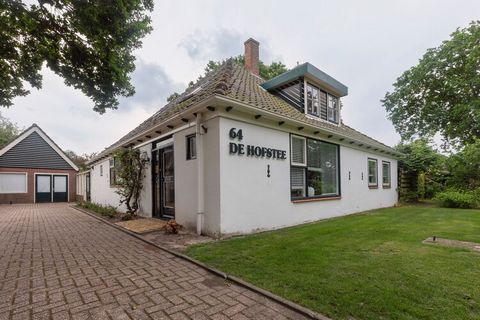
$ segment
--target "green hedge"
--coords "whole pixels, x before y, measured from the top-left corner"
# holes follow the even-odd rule
[[[479,194],[480,196],[480,190],[476,189],[478,190],[472,191],[453,191],[453,190],[441,192],[436,195],[435,199],[440,202],[441,207],[454,208],[475,208],[479,207],[480,203]]]
[[[116,208],[112,206],[108,205],[106,206],[90,202],[82,202],[77,204],[79,205],[79,206],[97,213],[103,216],[106,216],[112,218],[116,216],[117,214]]]

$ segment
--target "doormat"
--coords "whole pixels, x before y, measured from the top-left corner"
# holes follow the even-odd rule
[[[167,222],[162,220],[151,218],[144,218],[142,219],[138,219],[126,221],[121,221],[116,223],[116,225],[120,226],[130,231],[140,234],[146,233],[163,229],[166,223]]]
[[[463,241],[433,237],[429,237],[423,241],[423,243],[433,245],[438,245],[448,247],[452,247],[469,249],[475,251],[480,252],[480,243],[471,242]]]

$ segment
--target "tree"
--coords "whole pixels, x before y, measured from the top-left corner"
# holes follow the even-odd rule
[[[86,162],[91,159],[97,154],[95,153],[89,154],[83,153],[85,154],[79,155],[71,150],[65,150],[64,152],[67,156],[73,163],[79,167],[80,171],[84,171],[89,169],[86,165]]]
[[[127,209],[127,214],[130,216],[134,216],[139,208],[139,204],[140,194],[143,187],[144,173],[146,166],[149,160],[145,157],[144,158],[138,149],[124,148],[120,148],[114,152],[115,170],[115,183],[117,187],[116,193],[120,195],[121,197],[120,203],[126,205]]]
[[[281,62],[273,62],[269,65],[265,64],[261,61],[259,61],[259,74],[263,79],[268,80],[285,72],[289,69]],[[210,60],[204,69],[204,74],[199,77],[197,81],[212,72],[217,70],[226,60],[216,61]],[[244,55],[239,55],[232,58],[236,63],[244,65]],[[174,92],[167,98],[167,102],[171,102],[180,96],[180,93]],[[189,81],[188,87],[192,87],[195,83],[193,81]]]
[[[0,149],[4,147],[9,143],[17,136],[18,136],[21,131],[23,131],[23,129],[19,127],[16,123],[11,122],[8,118],[4,117],[0,114]]]
[[[396,129],[405,141],[417,137],[427,137],[439,133],[443,136],[445,143],[460,146],[474,142],[475,138],[480,136],[480,21],[474,21],[467,28],[459,29],[452,33],[451,38],[436,48],[428,49],[417,65],[404,72],[393,85],[393,92],[387,92],[382,102]]]
[[[0,4],[0,95],[0,106],[11,106],[14,97],[27,95],[29,91],[23,86],[26,81],[31,87],[40,89],[42,85],[41,67],[45,65],[58,75],[64,78],[65,84],[80,90],[94,102],[94,110],[102,114],[108,109],[116,109],[118,104],[117,96],[130,96],[134,94],[134,88],[130,82],[129,74],[135,69],[133,51],[141,46],[141,39],[151,31],[150,20],[146,13],[153,10],[153,0],[117,0],[95,1],[67,0],[39,0],[37,4],[28,6],[20,0],[2,0]]]
[[[450,156],[448,163],[448,167],[450,174],[449,185],[462,189],[471,190],[478,188],[480,188],[480,137],[475,142],[467,145],[458,153]]]
[[[411,201],[417,201],[419,196],[423,198],[429,198],[433,197],[435,193],[443,189],[448,173],[445,168],[446,157],[442,155],[432,148],[428,139],[419,139],[409,143],[401,143],[394,148],[402,154],[399,160],[399,165],[401,169],[403,179],[406,183],[407,189],[401,188],[401,196],[404,200]]]

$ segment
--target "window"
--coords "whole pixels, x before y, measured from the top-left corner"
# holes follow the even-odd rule
[[[320,116],[320,110],[319,93],[319,89],[307,83],[307,100],[306,98],[307,104],[307,110],[308,114],[318,117]]]
[[[0,173],[0,193],[27,193],[27,173]]]
[[[117,185],[118,183],[116,171],[117,170],[116,165],[117,162],[115,158],[111,158],[109,161],[109,172],[110,186],[112,187]]]
[[[292,165],[303,166],[307,165],[306,164],[306,151],[305,144],[306,140],[304,137],[294,136],[292,134],[291,139],[291,161]]]
[[[335,97],[331,95],[328,95],[327,117],[327,120],[331,122],[338,123],[338,99]]]
[[[389,188],[391,185],[391,169],[390,162],[386,161],[382,161],[382,186],[385,188]]]
[[[191,160],[196,159],[196,138],[195,134],[191,134],[193,135],[186,136],[186,158],[187,160]]]
[[[376,159],[368,158],[368,186],[373,188],[378,187],[378,182],[377,177],[378,177],[377,161]]]
[[[307,139],[302,137],[292,136],[291,151],[291,199],[336,196],[340,195],[339,184],[339,160],[338,145],[333,144],[311,139]]]
[[[103,165],[100,165],[100,176],[103,176]]]
[[[338,98],[332,95],[328,94],[324,91],[313,85],[305,81],[305,112],[309,115],[315,116],[327,121],[335,123],[339,123],[339,105]]]

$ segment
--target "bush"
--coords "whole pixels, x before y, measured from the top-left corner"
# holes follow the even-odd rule
[[[409,191],[402,193],[400,199],[402,202],[411,203],[413,203],[418,202],[419,196],[418,192],[414,191]]]
[[[472,192],[466,191],[456,191],[450,190],[452,191],[447,191],[439,193],[436,195],[435,199],[439,201],[442,207],[455,208],[476,208],[479,204],[479,200],[476,195],[477,191]]]
[[[114,206],[106,205],[106,206],[90,202],[82,202],[78,204],[79,206],[86,209],[97,213],[103,216],[108,216],[106,217],[112,218],[116,216],[117,214],[116,208],[112,207]]]

